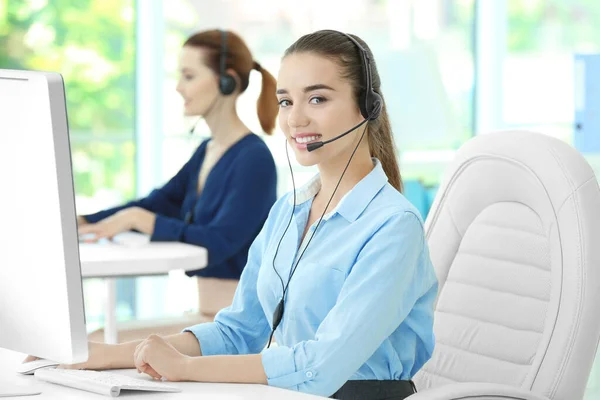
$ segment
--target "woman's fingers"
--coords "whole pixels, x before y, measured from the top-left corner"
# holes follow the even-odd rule
[[[22,363],[25,363],[37,360],[40,358],[33,356],[28,355],[30,356],[28,356],[24,359]]]
[[[147,339],[136,346],[136,349],[134,353],[134,363],[138,372],[141,373],[145,373],[155,379],[159,379],[159,380],[163,377],[153,369],[151,365],[147,363],[144,357],[144,353],[147,347]]]
[[[146,365],[142,367],[142,372],[147,374],[153,378],[159,380],[163,377],[155,371],[149,364],[144,364]]]

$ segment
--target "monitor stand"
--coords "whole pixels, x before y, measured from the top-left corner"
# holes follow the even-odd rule
[[[14,383],[10,383],[4,380],[0,380],[0,398],[9,397],[32,396],[41,394],[41,390],[35,390],[35,388],[28,388],[23,385],[15,385]]]

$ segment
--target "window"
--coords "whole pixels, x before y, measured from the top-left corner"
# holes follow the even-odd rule
[[[600,28],[595,22],[600,16],[600,3],[593,1],[578,1],[566,2],[558,0],[543,1],[509,0],[507,6],[506,56],[504,66],[503,121],[506,126],[530,126],[562,139],[572,144],[573,136],[574,102],[574,53],[595,53],[600,51]]]
[[[374,53],[383,82],[382,88],[394,129],[404,177],[437,184],[441,170],[451,158],[454,151],[473,134],[473,44],[474,0],[422,0],[414,2],[355,0],[351,1],[307,2],[264,0],[252,2],[229,0],[226,5],[197,0],[176,0],[164,4],[165,32],[164,128],[163,181],[173,175],[199,143],[199,136],[206,137],[210,134],[201,120],[196,129],[198,136],[191,136],[187,133],[196,120],[182,118],[182,102],[175,90],[177,75],[177,59],[182,43],[193,32],[220,27],[231,29],[242,36],[259,62],[277,77],[280,58],[286,48],[301,35],[318,29],[331,28],[357,34],[367,42]],[[260,90],[260,78],[252,71],[249,88],[240,100],[238,109],[244,120],[256,133],[261,131],[255,112],[255,103]],[[281,194],[291,189],[282,133],[278,130],[273,136],[265,138],[278,163]],[[297,167],[297,184],[306,181],[315,171]]]
[[[133,197],[135,193],[134,91],[135,51],[133,0],[80,0],[75,7],[70,1],[0,1],[0,68],[43,70],[60,72],[65,80],[77,208],[80,213],[92,212]],[[88,326],[91,330],[101,322],[102,302],[95,299],[103,299],[102,281],[84,280],[84,289]],[[124,302],[121,315],[126,316],[132,313]]]

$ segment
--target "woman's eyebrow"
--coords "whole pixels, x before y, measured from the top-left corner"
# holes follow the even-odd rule
[[[305,93],[310,92],[316,90],[321,90],[323,89],[328,90],[335,91],[335,89],[327,85],[323,84],[313,84],[315,85],[310,85],[305,87],[303,90]],[[288,94],[288,90],[283,88],[281,89],[277,89],[276,94],[280,95],[283,94]]]
[[[327,85],[323,84],[316,84],[305,87],[303,90],[305,93],[311,91],[324,89],[327,90],[335,91],[336,90]]]

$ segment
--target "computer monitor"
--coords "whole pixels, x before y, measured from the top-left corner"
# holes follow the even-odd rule
[[[0,69],[0,347],[63,363],[76,363],[86,361],[88,357],[73,180],[64,86],[62,76],[57,73]]]

